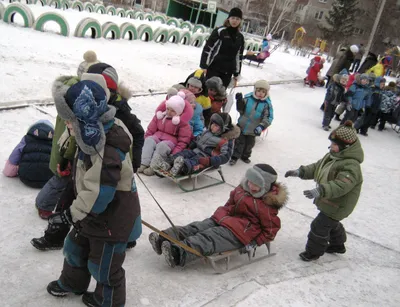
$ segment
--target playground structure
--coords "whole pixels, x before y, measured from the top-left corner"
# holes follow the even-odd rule
[[[302,46],[304,37],[306,34],[307,33],[304,27],[298,27],[300,28],[296,29],[293,39],[291,41],[291,45],[292,47],[301,48]]]

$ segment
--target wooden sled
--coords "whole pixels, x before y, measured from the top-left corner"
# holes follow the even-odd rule
[[[223,175],[221,166],[217,168],[209,167],[199,172],[188,175],[173,177],[168,171],[158,170],[154,171],[161,176],[169,179],[175,182],[182,191],[186,192],[190,192],[199,190],[218,185],[225,183],[225,179]],[[203,175],[214,180],[215,182],[204,186],[198,187],[198,177]],[[181,182],[187,180],[192,180],[192,188],[186,188]],[[209,176],[208,173],[214,172],[217,171],[221,179],[219,179]]]
[[[247,61],[249,66],[252,64],[253,61],[256,66],[257,64],[257,67],[261,67],[262,68],[265,61],[265,59],[261,60],[255,60],[247,59],[243,59],[243,61]]]
[[[231,251],[221,253],[207,257],[207,262],[209,262],[212,267],[217,274],[223,274],[229,271],[237,269],[247,265],[248,264],[260,261],[269,257],[276,255],[276,253],[272,251],[272,247],[270,242],[265,244],[269,253],[263,256],[256,257],[256,253],[257,247],[249,251],[243,251],[243,249],[239,249]],[[248,258],[248,262],[243,263],[230,268],[230,261],[231,257],[237,256],[247,254]]]

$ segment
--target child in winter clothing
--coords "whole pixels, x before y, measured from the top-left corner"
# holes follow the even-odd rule
[[[343,69],[338,75],[335,74],[332,79],[333,80],[328,87],[327,90],[324,102],[324,115],[322,124],[324,131],[329,131],[331,121],[334,116],[336,108],[341,102],[345,103],[347,100],[345,96],[345,86],[347,82],[348,76],[347,70]]]
[[[180,236],[176,235],[173,228],[162,231],[197,251],[202,255],[207,256],[232,250],[243,248],[244,252],[253,248],[274,240],[281,226],[278,212],[286,203],[288,198],[286,187],[277,182],[277,173],[269,164],[257,164],[248,170],[240,185],[233,190],[225,206],[218,208],[211,217],[199,222],[195,222],[183,227],[177,227]],[[159,255],[164,254],[167,264],[172,267],[179,266],[184,266],[190,262],[196,260],[197,256],[188,252],[173,242],[167,240],[153,232],[149,236],[149,240],[155,252]]]
[[[202,107],[204,112],[210,108],[211,106],[211,101],[209,97],[208,96],[208,92],[205,81],[204,70],[200,69],[198,69],[188,77],[186,81],[182,84],[190,91],[196,96],[196,100]]]
[[[92,81],[86,80],[69,87],[58,81],[53,84],[53,95],[58,114],[65,121],[70,133],[74,135],[78,148],[73,175],[74,188],[76,196],[69,208],[49,217],[49,223],[53,227],[72,224],[74,228],[68,235],[64,244],[64,265],[59,279],[49,283],[47,290],[52,296],[61,297],[70,293],[81,294],[83,303],[88,306],[124,306],[126,301],[125,272],[122,267],[124,261],[127,242],[138,238],[141,233],[140,205],[137,193],[132,164],[129,155],[132,141],[132,137],[124,124],[114,117],[116,111],[114,107],[107,104],[107,96],[102,86]],[[87,292],[92,275],[97,284],[94,292]]]
[[[190,121],[189,122],[192,132],[194,138],[196,138],[203,133],[204,129],[204,124],[203,109],[201,105],[196,101],[196,98],[192,92],[191,92],[187,89],[185,89],[179,90],[185,94],[185,100],[190,103],[193,109],[193,115]]]
[[[170,171],[170,173],[174,178],[178,175],[187,175],[202,170],[211,166],[216,168],[228,162],[233,153],[234,141],[240,134],[240,130],[237,126],[233,126],[231,118],[228,113],[216,113],[211,116],[210,124],[207,130],[202,133],[195,142],[195,147],[192,149],[186,149],[176,154],[163,159],[162,155],[158,155],[153,158],[158,162],[155,162],[153,168],[165,171]]]
[[[321,56],[317,56],[313,58],[308,69],[307,70],[307,77],[304,79],[305,85],[308,81],[310,88],[314,88],[314,87],[318,82],[318,75],[322,68],[325,61],[325,59],[320,57]]]
[[[250,163],[250,158],[252,150],[255,144],[255,137],[261,135],[262,131],[270,126],[273,120],[273,109],[269,93],[270,86],[266,80],[258,80],[254,86],[254,91],[248,94],[243,98],[241,93],[236,93],[237,107],[237,111],[239,112],[240,116],[238,120],[238,125],[242,131],[240,137],[236,140],[234,152],[229,165],[235,165],[237,161],[240,157],[245,163]]]
[[[358,118],[360,110],[365,107],[365,102],[368,97],[369,90],[368,89],[368,81],[369,83],[368,75],[364,74],[360,74],[362,75],[357,75],[355,81],[346,94],[346,98],[349,100],[346,106],[346,112],[344,117],[341,123],[342,124],[348,120],[354,121]]]
[[[211,108],[203,112],[204,117],[205,121],[205,125],[207,126],[209,125],[212,114],[217,113],[221,113],[223,108],[227,101],[226,94],[226,90],[222,83],[222,80],[218,77],[212,77],[206,81],[206,85],[208,90],[208,95],[211,101]]]
[[[382,101],[380,106],[379,121],[378,131],[383,131],[385,127],[386,121],[390,121],[391,119],[391,115],[394,109],[395,109],[396,101],[396,95],[395,93],[396,89],[396,85],[394,82],[390,82],[389,84],[382,93]],[[371,126],[372,129],[375,126]]]
[[[171,153],[175,154],[186,148],[189,144],[192,137],[192,131],[189,124],[194,112],[192,106],[185,100],[185,95],[183,92],[179,92],[178,94],[161,103],[156,110],[156,114],[148,126],[145,136],[145,140],[143,148],[141,166],[138,170],[138,172],[150,176],[154,175],[154,171],[151,167],[150,168],[153,156],[156,153],[164,157]]]
[[[49,167],[50,156],[53,136],[54,136],[54,126],[47,120],[40,120],[34,124],[29,128],[27,134],[22,139],[19,144],[15,147],[5,165],[3,170],[3,174],[8,177],[14,177],[18,176],[23,183],[32,188],[42,188],[53,175]]]
[[[305,190],[304,195],[310,199],[314,199],[314,203],[320,212],[311,224],[311,229],[308,235],[308,241],[306,247],[306,251],[300,254],[301,259],[305,261],[316,260],[325,253],[345,253],[346,232],[340,221],[350,215],[356,206],[361,190],[363,179],[360,165],[364,159],[364,154],[361,145],[351,121],[347,121],[345,124],[340,126],[329,135],[329,140],[331,141],[330,152],[326,154],[323,158],[315,163],[305,166],[301,166],[299,169],[287,171],[284,177],[299,177],[304,180],[308,180],[312,179],[317,183],[317,187],[311,190]]]
[[[361,135],[368,136],[368,128],[375,123],[378,116],[378,114],[382,100],[382,91],[385,86],[386,80],[382,77],[377,77],[375,80],[374,87],[371,88],[372,92],[371,97],[367,101],[365,106],[365,110],[362,116],[355,124],[355,128]]]

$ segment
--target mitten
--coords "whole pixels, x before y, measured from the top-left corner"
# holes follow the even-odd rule
[[[57,173],[58,173],[60,177],[66,177],[70,176],[71,172],[71,165],[70,161],[69,161],[65,159],[64,163],[57,164]]]
[[[70,214],[70,209],[68,209],[61,212],[50,215],[48,219],[49,224],[54,225],[61,225],[59,224],[66,225],[71,225],[73,224],[72,219],[71,212]]]
[[[242,100],[243,98],[243,94],[239,92],[238,94],[237,92],[235,96],[236,100]]]
[[[351,111],[352,110],[352,106],[350,103],[346,105],[346,107],[347,111]]]
[[[320,192],[319,188],[314,188],[316,189],[308,190],[303,191],[303,193],[307,198],[311,199],[318,198],[320,196]]]
[[[256,136],[262,135],[261,134],[262,132],[264,128],[264,127],[260,125],[258,126],[254,129],[254,132]]]
[[[199,163],[205,167],[209,167],[210,165],[210,158],[208,157],[203,157],[199,158]]]
[[[290,170],[285,173],[285,177],[287,178],[288,177],[299,177],[300,173],[299,169],[295,169],[297,170]]]

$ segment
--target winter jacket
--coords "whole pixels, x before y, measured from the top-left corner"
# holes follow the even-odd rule
[[[264,60],[269,57],[270,53],[269,52],[270,46],[268,40],[264,40],[262,44],[261,51],[257,56],[257,59],[262,60]]]
[[[370,68],[377,64],[378,60],[376,55],[370,52],[369,52],[367,56],[367,57],[358,70],[358,73],[362,74],[363,73],[364,73]]]
[[[347,99],[345,95],[345,88],[340,84],[341,83],[336,81],[331,83],[330,83],[327,89],[327,90],[324,101],[328,103],[336,106],[340,104],[342,102],[347,102]]]
[[[196,106],[195,106],[193,115],[189,123],[192,130],[193,136],[196,137],[200,135],[203,132],[204,128],[204,124],[203,109],[201,105],[197,103],[196,102]]]
[[[376,77],[374,86],[375,85],[371,90],[372,93],[370,98],[367,102],[366,104],[366,108],[369,108],[373,114],[377,114],[379,112],[381,103],[382,101],[382,91],[380,88],[380,82],[382,79],[382,77]]]
[[[367,87],[356,82],[355,81],[351,87],[350,87],[348,92],[346,94],[346,99],[347,97],[349,103],[351,104],[353,109],[358,110],[364,108],[366,99],[368,99],[369,91]]]
[[[108,104],[116,107],[117,111],[115,117],[121,120],[125,125],[128,129],[133,138],[132,143],[132,165],[134,169],[139,168],[141,164],[141,160],[142,150],[144,143],[144,130],[141,125],[141,121],[136,116],[136,115],[131,113],[131,109],[126,101],[130,98],[128,97],[124,97],[119,94],[112,94],[108,103]]]
[[[216,71],[237,76],[240,74],[241,70],[244,47],[245,42],[244,37],[237,28],[227,27],[222,26],[213,30],[203,49],[201,57],[200,68],[207,69],[209,68]]]
[[[225,132],[219,136],[213,134],[208,130],[204,131],[200,137],[196,140],[196,146],[193,150],[196,154],[207,157],[210,157],[210,165],[214,167],[219,167],[219,166],[227,163],[230,159],[233,153],[234,147],[234,140],[240,136],[240,130],[237,126],[233,126],[233,127]]]
[[[280,220],[278,216],[278,210],[284,206],[287,201],[287,192],[286,187],[280,184],[274,184],[272,189],[261,198],[255,198],[249,193],[243,189],[241,184],[230,193],[230,197],[225,206],[218,208],[211,218],[218,224],[227,228],[232,231],[237,238],[245,245],[250,244],[254,240],[258,246],[273,241],[281,226]]]
[[[240,127],[242,135],[255,135],[254,130],[257,126],[261,125],[264,129],[268,127],[272,124],[273,118],[273,109],[270,97],[268,96],[263,100],[259,100],[254,97],[253,93],[248,93],[242,101],[237,101],[237,111],[239,112],[240,116],[238,120],[238,126]]]
[[[381,112],[388,114],[392,112],[394,109],[396,103],[395,98],[396,98],[396,94],[393,91],[389,90],[386,90],[382,91],[382,101],[380,107]]]
[[[327,71],[326,75],[331,77],[336,74],[338,74],[341,70],[345,68],[345,69],[349,70],[349,69],[351,65],[354,60],[354,56],[349,47],[342,47],[336,55],[328,71]]]
[[[320,160],[315,163],[305,166],[300,166],[300,178],[307,180],[314,179],[320,188],[321,195],[313,201],[320,211],[335,220],[339,221],[350,215],[356,206],[360,193],[363,181],[363,178],[360,165],[364,159],[364,154],[359,139],[353,144],[337,153],[328,153]]]
[[[4,174],[9,177],[14,177],[18,175],[21,181],[28,186],[35,188],[42,188],[53,175],[52,171],[49,168],[50,157],[52,145],[52,141],[54,134],[54,130],[50,122],[46,121],[38,121],[28,129],[27,133],[20,142],[14,149],[9,158],[3,171]]]
[[[209,97],[204,95],[196,95],[196,102],[200,104],[202,106],[203,110],[207,110],[211,108],[211,101]]]
[[[323,65],[321,61],[321,57],[317,56],[313,58],[313,63],[310,68],[308,72],[308,77],[307,75],[308,81],[310,81],[316,83],[318,82],[318,74],[323,67]]]
[[[136,240],[141,235],[141,226],[140,205],[133,174],[132,164],[129,155],[132,140],[127,128],[119,119],[115,119],[104,125],[106,136],[106,143],[103,149],[97,154],[90,156],[79,150],[73,169],[76,197],[70,208],[73,221],[76,227],[83,236],[111,242],[128,242]]]
[[[171,118],[164,117],[159,119],[157,116],[157,112],[161,111],[162,112],[166,112],[166,101],[164,101],[158,106],[156,110],[156,114],[151,121],[148,126],[147,130],[145,134],[145,138],[149,137],[153,137],[156,143],[163,141],[168,141],[173,144],[173,148],[171,154],[175,154],[181,151],[186,148],[189,144],[192,137],[192,131],[189,122],[192,117],[194,112],[192,107],[189,102],[185,101],[185,107],[183,112],[180,116],[180,121],[178,125],[173,124]]]

